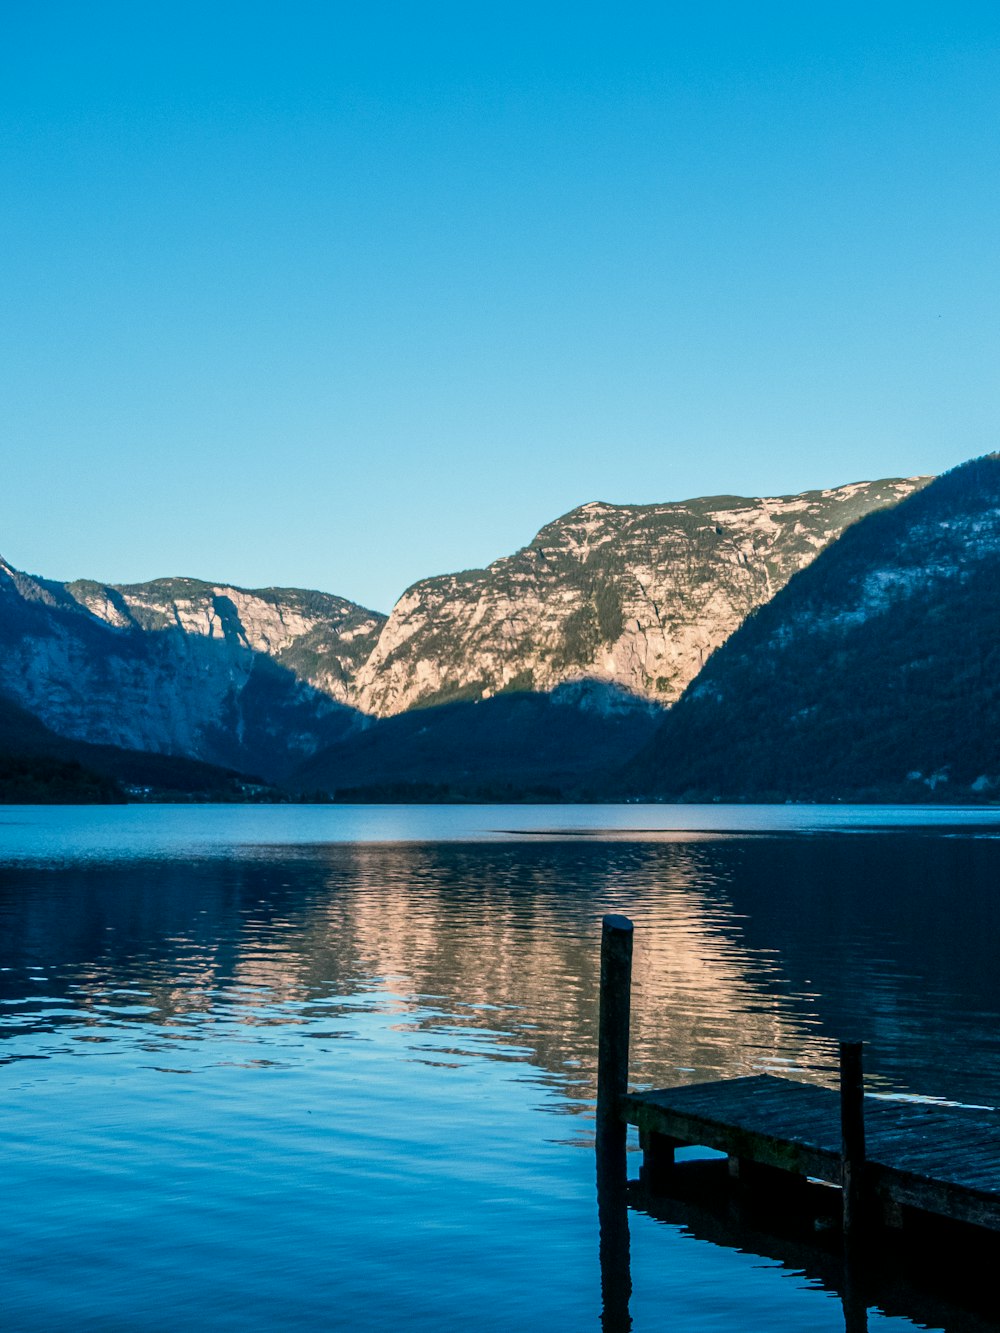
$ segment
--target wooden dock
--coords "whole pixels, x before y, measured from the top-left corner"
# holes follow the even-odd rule
[[[651,1186],[668,1180],[677,1147],[698,1145],[726,1153],[734,1176],[762,1184],[814,1179],[841,1187],[844,1239],[861,1238],[872,1223],[899,1229],[910,1211],[1000,1234],[1000,1113],[928,1102],[892,1100],[863,1095],[860,1042],[841,1044],[841,1091],[764,1075],[641,1092],[627,1093],[629,998],[633,924],[622,916],[603,919],[597,1137],[599,1176],[607,1181],[625,1173],[625,1126],[638,1126],[644,1157],[644,1178]]]
[[[673,1161],[674,1149],[682,1145],[701,1145],[727,1154],[739,1173],[747,1163],[840,1185],[843,1165],[840,1097],[834,1090],[766,1075],[755,1076],[626,1095],[619,1100],[621,1119],[639,1129],[650,1172],[660,1178]],[[900,1209],[909,1208],[1000,1232],[1000,1117],[999,1113],[867,1096],[863,1104],[865,1139],[864,1188],[877,1220],[898,1223]]]

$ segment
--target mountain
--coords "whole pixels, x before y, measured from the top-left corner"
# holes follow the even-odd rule
[[[626,772],[624,790],[669,799],[876,799],[899,800],[987,798],[1000,792],[1000,456],[992,454],[951,471],[890,510],[870,515],[852,528],[745,623],[713,657]]]
[[[427,709],[417,709],[378,721],[310,757],[292,776],[289,783],[299,791],[328,793],[342,800],[482,800],[565,799],[581,794],[605,773],[615,771],[650,738],[662,711],[613,685],[578,680],[545,694],[508,691],[487,700],[454,702]]]
[[[927,483],[924,477],[867,482],[776,498],[716,497],[640,506],[591,503],[544,527],[529,545],[481,570],[438,576],[414,584],[396,604],[356,682],[354,700],[366,713],[382,716],[456,700],[487,698],[505,689],[545,691],[581,676],[610,682],[663,705],[674,702],[712,654],[756,607],[765,602],[848,526],[871,511],[892,505]]]
[[[330,789],[432,781],[456,791],[499,784],[579,791],[589,755],[594,773],[620,767],[655,725],[648,704],[670,704],[742,621],[856,520],[918,491],[924,478],[873,481],[778,498],[713,497],[647,506],[587,505],[546,526],[528,546],[488,568],[423,580],[404,594],[388,618],[331,594],[280,588],[253,590],[181,577],[131,585],[106,585],[88,580],[62,583],[27,575],[0,560],[0,692],[61,738],[126,752],[180,757],[276,782]],[[454,712],[387,730],[374,722],[435,705],[488,700],[508,692],[519,696],[517,704]],[[595,688],[545,697],[560,687],[590,680]],[[459,754],[464,728],[468,755]]]
[[[314,750],[333,741],[363,721],[348,703],[354,674],[373,648],[385,617],[328,594],[281,589],[252,591],[183,578],[119,587],[84,581],[62,584],[25,575],[0,560],[0,690],[60,736],[131,750],[184,756],[277,779]]]

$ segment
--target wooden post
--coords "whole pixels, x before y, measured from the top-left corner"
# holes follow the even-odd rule
[[[840,1083],[842,1140],[841,1171],[844,1240],[852,1242],[859,1238],[864,1228],[866,1204],[865,1195],[865,1179],[866,1159],[863,1093],[862,1042],[840,1042]]]
[[[626,1143],[627,1127],[620,1114],[620,1097],[627,1092],[633,923],[625,916],[609,915],[603,917],[600,972],[596,1147],[602,1289],[602,1328],[605,1333],[628,1333],[632,1326],[629,1308],[631,1290]]]
[[[605,915],[602,924],[596,1129],[596,1146],[599,1166],[619,1166],[624,1171],[625,1162],[626,1126],[620,1117],[619,1100],[627,1090],[629,1045],[631,972],[633,945],[633,923],[623,915]]]
[[[668,1189],[673,1176],[676,1148],[682,1145],[677,1140],[655,1131],[640,1131],[640,1144],[643,1154],[643,1162],[640,1174],[640,1181],[654,1194],[664,1192]]]

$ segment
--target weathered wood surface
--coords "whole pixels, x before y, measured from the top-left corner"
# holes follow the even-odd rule
[[[619,1104],[621,1118],[645,1134],[664,1135],[681,1143],[707,1146],[738,1158],[840,1184],[842,1132],[840,1097],[832,1090],[766,1075],[626,1095]],[[911,1207],[1000,1232],[1000,1112],[896,1101],[865,1096],[866,1188],[884,1203]]]

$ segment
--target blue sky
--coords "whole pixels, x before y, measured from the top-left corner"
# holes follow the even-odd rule
[[[485,563],[527,541],[544,522],[589,499],[644,503],[718,492],[779,493],[874,476],[938,471],[997,446],[1000,415],[1000,10],[988,5],[683,5],[197,3],[12,3],[4,7],[0,65],[0,395],[3,437],[0,553],[32,572],[124,582],[166,574],[323,588],[384,609],[417,577]]]

